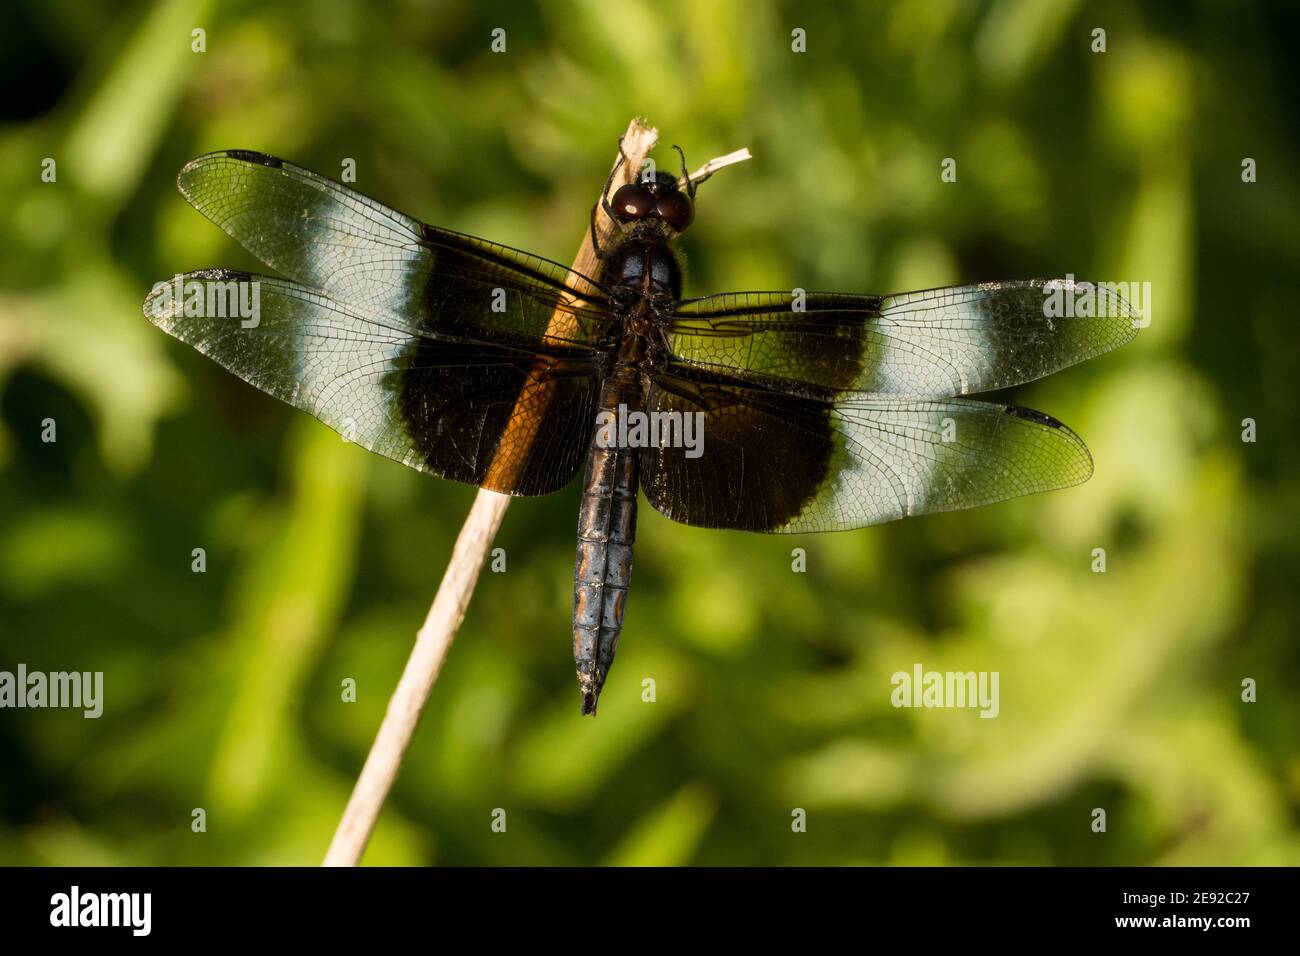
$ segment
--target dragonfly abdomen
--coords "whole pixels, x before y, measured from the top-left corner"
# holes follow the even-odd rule
[[[614,659],[625,610],[631,572],[636,520],[639,449],[618,444],[617,429],[608,427],[627,409],[642,407],[645,389],[641,373],[634,365],[618,365],[604,383],[599,403],[598,421],[589,452],[579,516],[577,554],[575,567],[573,632],[575,665],[583,701],[583,714],[594,714],[602,687]]]

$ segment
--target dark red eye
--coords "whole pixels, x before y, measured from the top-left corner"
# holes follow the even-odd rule
[[[657,207],[657,213],[660,219],[673,229],[680,232],[689,226],[693,220],[693,205],[690,200],[684,193],[674,191],[663,194],[658,198]]]
[[[620,187],[615,193],[611,202],[614,218],[621,222],[627,222],[642,219],[649,215],[655,207],[655,198],[649,189],[639,183],[629,183]]]

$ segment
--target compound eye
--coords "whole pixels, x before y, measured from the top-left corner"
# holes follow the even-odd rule
[[[655,198],[649,189],[639,183],[629,183],[620,187],[615,193],[611,202],[614,218],[621,222],[628,222],[645,218],[655,209]]]
[[[693,205],[688,196],[683,193],[674,191],[661,195],[657,203],[657,213],[660,219],[673,229],[680,232],[689,226],[693,220]]]

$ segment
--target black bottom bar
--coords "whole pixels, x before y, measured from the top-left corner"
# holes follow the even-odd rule
[[[0,931],[6,944],[39,937],[41,942],[76,936],[81,944],[149,938],[181,943],[278,942],[337,944],[348,939],[372,941],[401,931],[436,946],[453,943],[469,930],[488,940],[513,932],[533,935],[533,941],[580,937],[583,922],[608,944],[677,930],[735,940],[784,925],[819,937],[838,929],[861,941],[902,932],[929,943],[946,938],[987,941],[1091,938],[1182,939],[1195,935],[1231,945],[1258,932],[1277,934],[1294,926],[1299,881],[1295,869],[1123,869],[557,870],[225,869],[0,869]]]

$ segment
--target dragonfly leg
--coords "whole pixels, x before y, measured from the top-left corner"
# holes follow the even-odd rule
[[[682,179],[686,181],[687,192],[690,199],[694,200],[696,193],[696,184],[692,182],[682,148],[676,144],[672,146],[678,153],[681,161]]]
[[[612,206],[609,201],[609,194],[616,176],[627,160],[627,156],[623,149],[623,143],[624,137],[620,137],[618,146],[619,156],[606,181],[599,203],[592,206],[590,228],[593,247],[597,258],[603,258],[599,243],[596,222],[597,205],[604,211],[611,221],[617,223]]]

